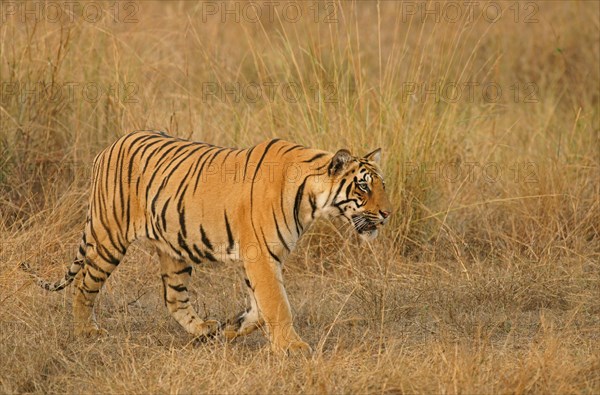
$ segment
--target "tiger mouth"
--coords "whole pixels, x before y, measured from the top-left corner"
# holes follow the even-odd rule
[[[361,216],[356,216],[351,218],[355,229],[359,234],[369,234],[377,230],[377,227],[381,225],[381,222],[375,222],[365,217]]]

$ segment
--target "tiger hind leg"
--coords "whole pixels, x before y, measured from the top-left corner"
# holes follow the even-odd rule
[[[100,328],[96,321],[94,310],[94,306],[96,298],[101,288],[112,272],[118,265],[124,254],[103,249],[99,254],[97,245],[90,245],[87,250],[83,268],[75,287],[75,293],[73,303],[74,329],[77,336],[94,336],[106,334],[106,331]]]
[[[167,308],[174,319],[189,333],[202,340],[213,336],[219,331],[221,326],[219,322],[214,320],[202,320],[191,305],[187,288],[191,277],[192,267],[188,262],[174,258],[169,255],[162,252],[158,251],[161,269],[161,276],[163,284],[163,295]]]
[[[246,287],[249,297],[250,303],[250,307],[238,314],[228,321],[223,333],[226,339],[232,340],[240,336],[248,335],[264,325],[264,321],[260,316],[259,310],[257,304],[253,291],[247,278],[245,278]]]

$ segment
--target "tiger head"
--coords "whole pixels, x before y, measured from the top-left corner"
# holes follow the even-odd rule
[[[354,157],[348,150],[342,149],[334,155],[328,167],[328,173],[334,183],[334,196],[331,204],[336,214],[347,219],[362,238],[366,240],[372,240],[377,236],[379,227],[387,222],[392,211],[390,202],[385,189],[385,182],[379,165],[381,156],[381,149],[376,150],[362,157]]]

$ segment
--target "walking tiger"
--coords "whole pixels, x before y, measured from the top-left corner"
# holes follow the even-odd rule
[[[100,153],[94,160],[88,211],[82,238],[76,257],[61,280],[52,283],[40,278],[25,262],[21,267],[35,277],[39,285],[50,291],[62,290],[77,277],[73,308],[75,334],[92,335],[102,333],[94,317],[94,302],[103,285],[124,256],[129,245],[136,240],[145,239],[155,246],[159,256],[165,303],[173,318],[194,337],[210,337],[221,331],[229,339],[248,334],[261,326],[265,327],[273,349],[290,353],[311,351],[309,345],[302,340],[293,327],[292,316],[282,277],[282,265],[302,235],[316,218],[338,216],[346,219],[364,239],[373,239],[392,213],[379,163],[382,150],[378,149],[362,157],[356,157],[343,148],[334,154],[277,139],[266,141],[248,149],[225,148],[176,138],[154,131],[136,131],[122,137]],[[208,261],[241,262],[250,306],[222,327],[218,321],[200,319],[189,301],[188,286],[193,266]]]

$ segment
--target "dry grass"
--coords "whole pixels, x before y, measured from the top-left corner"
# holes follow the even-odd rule
[[[0,393],[205,393],[600,393],[600,194],[599,113],[600,11],[596,2],[519,2],[517,17],[513,2],[499,2],[505,15],[493,24],[477,13],[473,21],[441,22],[410,15],[396,2],[336,4],[335,23],[322,23],[329,9],[321,2],[320,23],[314,23],[314,3],[302,3],[304,16],[294,23],[280,19],[220,23],[222,12],[202,18],[208,4],[223,8],[224,3],[138,3],[137,23],[124,23],[130,2],[121,2],[116,23],[112,14],[93,24],[80,17],[56,23],[7,16],[0,24],[0,241]],[[160,299],[156,259],[140,246],[132,248],[99,297],[98,318],[111,335],[97,342],[73,338],[69,292],[49,294],[37,288],[16,267],[27,259],[49,277],[59,277],[77,247],[85,213],[89,166],[97,150],[129,130],[144,128],[162,129],[177,135],[220,144],[244,146],[275,136],[330,150],[346,147],[357,153],[384,146],[384,170],[397,213],[384,233],[372,245],[362,245],[326,221],[314,226],[286,266],[286,281],[299,332],[317,350],[311,359],[280,359],[269,352],[260,333],[232,343],[194,344],[169,316]],[[243,307],[244,294],[233,267],[198,268],[194,276],[194,297],[200,314],[224,319]],[[273,97],[203,97],[203,89],[237,82],[243,88],[277,82]],[[462,98],[438,101],[422,87],[407,96],[408,83],[437,83],[463,86]],[[85,100],[83,84],[120,87],[93,100]],[[22,91],[53,82],[62,91],[61,98]],[[483,89],[493,82],[503,90],[499,100],[485,100]],[[284,85],[294,83],[297,100],[286,100]],[[463,89],[475,81],[472,101]],[[533,9],[537,23],[524,23]],[[95,3],[108,10],[112,3]],[[17,82],[22,94],[12,93]]]

